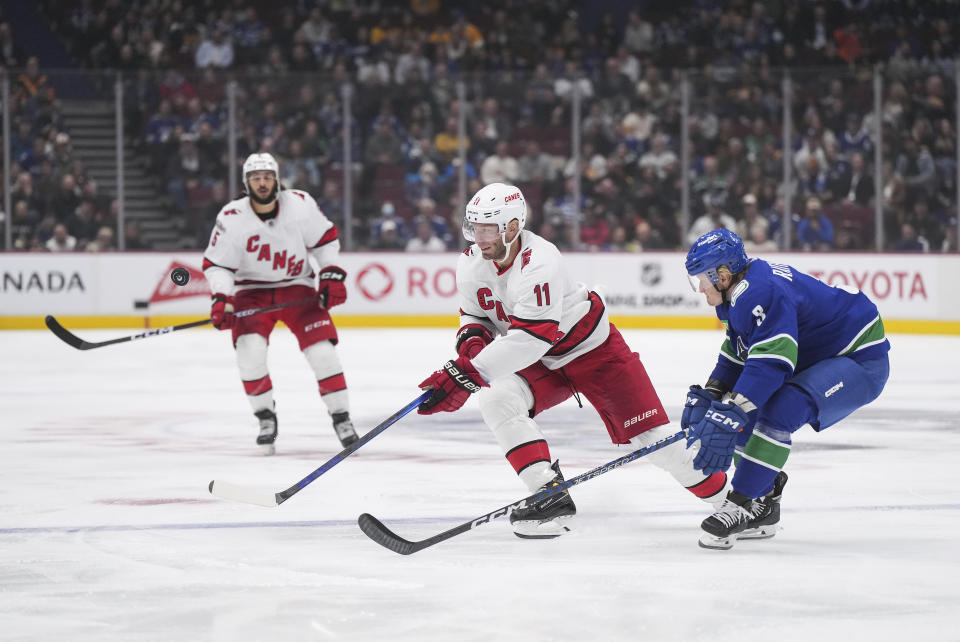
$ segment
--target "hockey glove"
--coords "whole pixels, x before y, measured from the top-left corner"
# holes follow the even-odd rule
[[[317,299],[318,305],[322,308],[329,309],[346,302],[347,298],[346,288],[345,284],[346,272],[342,269],[336,266],[331,265],[322,269],[319,276],[318,293]]]
[[[227,330],[233,328],[236,322],[232,297],[228,297],[223,294],[216,294],[212,296],[211,318],[212,324],[219,330]]]
[[[738,433],[748,425],[749,419],[746,412],[738,405],[713,401],[700,422],[691,432],[697,434],[700,441],[700,449],[694,460],[694,468],[708,475],[727,470],[732,463]]]
[[[691,385],[686,397],[686,402],[683,409],[681,420],[681,428],[688,431],[688,441],[692,436],[692,429],[699,424],[710,405],[718,397],[710,391],[698,385]]]
[[[437,412],[454,412],[463,406],[471,394],[477,392],[488,385],[479,374],[468,358],[462,356],[454,360],[446,362],[441,369],[435,372],[419,384],[419,389],[433,389],[433,394],[418,406],[418,413],[425,415],[433,414]]]
[[[493,336],[489,329],[479,324],[469,324],[464,326],[458,331],[456,345],[458,356],[472,359],[487,345],[493,340]]]

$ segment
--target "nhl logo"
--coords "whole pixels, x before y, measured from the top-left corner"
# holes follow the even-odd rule
[[[660,263],[642,263],[641,268],[640,277],[641,283],[647,286],[654,286],[660,283],[662,279],[662,269]]]

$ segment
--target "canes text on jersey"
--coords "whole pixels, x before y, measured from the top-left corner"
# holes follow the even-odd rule
[[[251,254],[256,253],[256,261],[273,261],[272,269],[286,269],[287,276],[296,276],[302,273],[305,261],[304,259],[297,259],[293,253],[288,257],[286,249],[281,252],[271,252],[270,244],[265,242],[262,246],[259,242],[260,235],[254,235],[248,238],[246,246],[246,251]]]

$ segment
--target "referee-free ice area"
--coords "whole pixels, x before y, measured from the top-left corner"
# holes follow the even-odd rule
[[[405,558],[385,549],[361,534],[356,516],[368,511],[407,539],[423,539],[527,496],[481,419],[474,399],[459,413],[421,417],[412,412],[279,507],[265,508],[219,500],[206,490],[214,478],[276,491],[290,487],[340,451],[308,367],[286,328],[276,329],[269,354],[280,428],[276,457],[262,457],[254,444],[256,422],[243,395],[228,334],[196,329],[80,353],[46,331],[0,332],[0,420],[4,450],[0,466],[0,640],[120,640],[391,640],[776,640],[958,640],[960,496],[957,472],[960,448],[956,403],[960,382],[960,337],[892,335],[892,375],[882,398],[820,435],[807,428],[795,436],[779,534],[771,540],[742,542],[727,552],[698,549],[699,524],[709,511],[643,458],[572,488],[579,511],[571,533],[554,541],[521,541],[501,519]],[[452,354],[453,330],[344,329],[340,345],[356,428],[364,433],[418,396],[417,383]],[[718,332],[624,331],[627,340],[640,354],[673,420],[677,420],[687,385],[706,379],[722,335]],[[571,400],[541,416],[541,425],[568,479],[630,451],[611,444],[595,411]],[[102,340],[136,333],[129,330],[75,331],[86,340]]]

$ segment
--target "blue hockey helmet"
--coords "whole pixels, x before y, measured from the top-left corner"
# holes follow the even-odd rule
[[[721,266],[727,267],[734,275],[745,269],[749,263],[743,243],[739,236],[730,230],[720,228],[712,231],[700,237],[692,246],[687,255],[685,266],[695,290],[699,275],[704,275],[713,285],[717,285],[719,278],[717,271]]]

